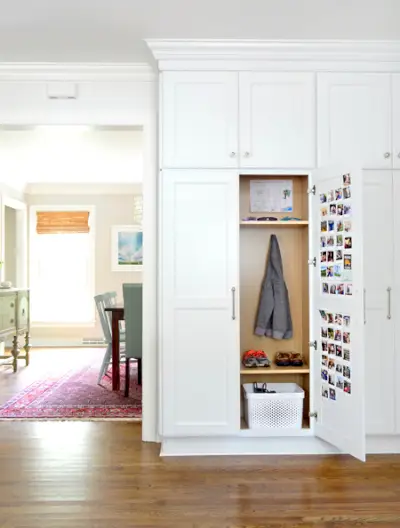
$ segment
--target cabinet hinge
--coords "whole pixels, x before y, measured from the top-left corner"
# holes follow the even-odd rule
[[[317,421],[318,417],[318,413],[316,412],[310,412],[309,415],[310,418],[315,418]]]
[[[308,260],[308,264],[310,265],[314,265],[312,266],[316,267],[316,257],[313,258]]]
[[[317,342],[315,339],[314,341],[310,341],[309,343],[309,347],[311,348],[315,348],[313,349],[317,350]]]
[[[312,187],[307,189],[307,193],[310,194],[311,194],[315,195],[316,193],[316,187],[314,184]]]

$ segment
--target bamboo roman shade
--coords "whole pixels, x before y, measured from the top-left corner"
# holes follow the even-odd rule
[[[39,234],[68,234],[89,233],[90,229],[89,224],[89,211],[44,211],[42,212],[37,212],[36,232]]]

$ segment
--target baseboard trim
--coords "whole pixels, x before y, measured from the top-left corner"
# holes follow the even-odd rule
[[[45,339],[41,338],[37,339],[33,338],[31,341],[31,346],[38,348],[70,348],[74,347],[85,348],[103,348],[107,346],[104,344],[83,344],[82,339]],[[12,342],[7,342],[6,345],[7,347],[12,346]]]
[[[296,455],[327,454],[341,454],[336,448],[329,444],[314,437],[296,437],[252,438],[224,437],[220,438],[197,438],[163,438],[162,441],[160,456],[213,456],[236,455]]]
[[[366,442],[367,450],[367,454],[400,454],[400,435],[372,435],[367,437]]]
[[[343,454],[333,446],[315,437],[301,437],[252,437],[226,437],[204,438],[196,437],[174,438],[162,438],[161,443],[161,449],[160,456],[209,456],[248,455],[310,455]],[[366,443],[367,454],[400,454],[400,435],[379,435],[374,436],[367,436]]]

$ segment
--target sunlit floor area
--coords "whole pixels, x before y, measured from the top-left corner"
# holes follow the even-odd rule
[[[14,419],[57,420],[118,420],[139,421],[142,416],[142,387],[138,383],[138,370],[136,361],[130,361],[130,373],[129,394],[126,398],[124,393],[125,381],[125,365],[120,364],[121,386],[119,391],[112,391],[111,366],[98,384],[100,368],[106,348],[52,348],[42,349],[32,348],[30,362],[27,368],[24,360],[19,361],[18,370],[15,374],[10,365],[0,365],[0,420]]]

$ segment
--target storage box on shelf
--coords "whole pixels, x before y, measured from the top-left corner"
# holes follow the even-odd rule
[[[254,384],[243,384],[243,389],[245,401],[245,419],[246,423],[250,429],[268,428],[297,429],[301,429],[303,420],[303,410],[304,390],[295,383],[267,383],[267,389],[275,392],[265,393],[258,393],[254,391]]]

